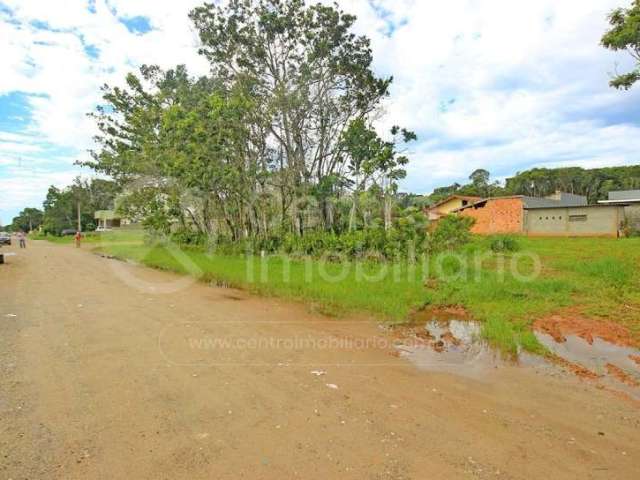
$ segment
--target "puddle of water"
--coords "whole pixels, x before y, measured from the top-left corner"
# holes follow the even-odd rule
[[[551,335],[540,332],[534,332],[540,342],[553,353],[571,362],[579,364],[600,375],[605,375],[608,373],[607,364],[612,364],[630,373],[635,373],[640,374],[640,367],[629,357],[640,354],[639,350],[632,348],[615,345],[596,337],[591,345],[584,339],[576,335],[565,335],[566,342],[556,342]]]
[[[540,356],[521,352],[516,359],[506,358],[490,346],[480,337],[481,326],[478,322],[448,318],[443,319],[437,317],[427,320],[423,317],[420,322],[416,321],[408,336],[396,347],[401,357],[405,357],[418,368],[430,371],[450,373],[482,379],[491,370],[505,366],[518,364],[525,367],[546,367],[553,369],[559,368]],[[580,365],[599,375],[598,383],[615,390],[622,391],[634,398],[640,399],[640,365],[631,358],[640,355],[640,350],[615,345],[596,337],[591,344],[577,335],[566,335],[566,342],[556,342],[550,334],[535,332],[537,339],[554,354],[574,364]],[[620,378],[620,372],[627,377]]]
[[[419,326],[414,330],[414,334],[397,347],[401,357],[405,357],[420,369],[458,374],[473,377],[477,377],[508,362],[496,351],[480,338],[481,325],[477,322],[452,319],[442,320],[434,319],[427,322],[423,327]]]
[[[534,332],[540,342],[552,352],[562,358],[571,362],[585,367],[600,376],[599,383],[614,390],[623,392],[635,399],[640,400],[640,366],[630,357],[640,355],[639,349],[616,345],[595,337],[591,343],[576,335],[570,334],[565,336],[566,342],[558,342],[550,335],[540,332]]]

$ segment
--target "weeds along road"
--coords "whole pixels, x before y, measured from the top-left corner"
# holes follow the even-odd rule
[[[0,478],[71,479],[352,478],[356,479],[553,478],[634,479],[640,476],[640,419],[638,406],[570,377],[542,375],[523,368],[502,368],[484,380],[419,371],[381,345],[384,334],[373,321],[331,320],[309,313],[306,308],[269,299],[252,298],[241,292],[179,282],[179,277],[99,257],[72,247],[34,242],[0,268]],[[288,340],[283,343],[265,343],[265,339]],[[303,345],[292,344],[292,339],[306,339]],[[256,347],[250,339],[262,339]]]

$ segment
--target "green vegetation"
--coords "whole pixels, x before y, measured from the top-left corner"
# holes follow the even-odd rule
[[[13,218],[12,224],[7,228],[11,231],[19,232],[17,231],[29,232],[38,228],[42,224],[43,218],[43,212],[36,208],[25,208],[17,216]]]
[[[610,85],[615,88],[629,90],[640,78],[640,0],[633,0],[630,8],[626,9],[622,8],[615,9],[609,16],[608,19],[611,26],[610,30],[606,32],[602,38],[602,45],[610,50],[617,51],[621,50],[629,52],[636,63],[635,68],[629,72],[617,75],[610,81]]]
[[[515,252],[521,249],[521,245],[516,237],[511,235],[497,235],[491,238],[490,245],[491,250],[495,252]]]
[[[120,244],[126,244],[141,245],[150,239],[149,235],[145,233],[142,229],[127,229],[123,228],[116,231],[98,232],[86,232],[82,234],[82,244],[100,245],[105,244],[111,245]],[[64,245],[75,243],[74,235],[69,235],[61,236],[43,233],[33,233],[28,237],[33,240],[46,240],[53,243]]]
[[[96,226],[94,218],[95,211],[113,208],[120,188],[115,182],[102,179],[83,180],[78,176],[71,185],[62,189],[53,186],[49,187],[46,198],[43,204],[43,210],[32,208],[26,208],[12,221],[11,230],[30,232],[38,231],[49,235],[61,235],[62,231],[67,229],[76,230],[78,225],[78,208],[80,212],[80,220],[83,231],[95,230]]]
[[[489,196],[522,195],[538,197],[543,197],[554,193],[558,190],[586,196],[591,204],[608,198],[608,193],[613,190],[621,190],[640,189],[640,165],[629,166],[608,167],[589,169],[578,167],[544,168],[535,168],[518,173],[511,177],[507,178],[503,186],[495,182],[491,182],[488,171],[481,169],[474,171],[469,178],[470,182],[464,185],[456,183],[434,189],[433,193],[427,199],[428,203],[435,203],[453,194],[485,197]]]
[[[440,220],[431,238],[433,248],[430,250],[433,251],[442,248],[451,250],[459,247],[469,242],[471,237],[470,230],[474,222],[473,218],[465,217],[459,217],[452,215],[448,215]]]
[[[225,5],[205,4],[189,13],[200,38],[200,52],[210,64],[211,75],[195,78],[181,65],[167,71],[147,65],[126,77],[125,88],[104,86],[104,103],[92,114],[99,132],[91,159],[83,164],[112,177],[124,189],[118,207],[127,217],[139,219],[148,230],[182,238],[183,243],[227,246],[231,244],[256,245],[269,251],[285,243],[310,246],[319,239],[331,241],[346,233],[372,231],[363,237],[402,237],[400,222],[407,216],[397,201],[398,181],[406,175],[405,145],[417,139],[414,133],[394,125],[383,137],[373,127],[392,80],[375,76],[369,38],[353,33],[355,17],[334,6],[268,0],[259,2],[231,2]],[[310,235],[310,240],[290,241],[291,236],[301,239]]]
[[[90,160],[81,163],[114,180],[76,181],[66,189],[49,188],[41,220],[43,233],[57,235],[75,226],[79,209],[83,231],[94,229],[94,211],[115,208],[125,217],[141,223],[147,232],[88,234],[84,241],[109,254],[212,281],[310,302],[327,312],[367,311],[393,322],[405,321],[413,310],[429,306],[462,305],[484,323],[483,336],[508,352],[524,349],[541,350],[530,330],[533,319],[563,307],[578,306],[590,315],[605,316],[629,325],[638,335],[637,314],[640,303],[637,267],[639,239],[620,240],[471,238],[469,218],[446,217],[430,232],[422,206],[453,193],[486,197],[504,194],[543,196],[562,190],[588,196],[591,202],[605,197],[609,190],[640,188],[640,167],[535,169],[517,174],[501,185],[483,168],[471,173],[468,184],[438,188],[430,198],[398,193],[398,183],[406,174],[407,148],[417,135],[396,125],[383,134],[375,130],[393,79],[376,77],[369,38],[354,33],[355,17],[336,6],[295,1],[265,0],[203,4],[189,14],[200,39],[199,53],[209,62],[210,74],[193,78],[182,64],[168,70],[147,64],[125,78],[122,86],[103,86],[103,101],[92,115],[99,133]],[[624,11],[611,15],[612,24],[628,31]],[[46,237],[54,242],[71,243],[72,237]]]
[[[566,307],[578,308],[585,315],[617,322],[627,326],[635,337],[640,338],[640,239],[612,239],[518,238],[519,252],[494,253],[491,248],[494,238],[475,238],[459,250],[441,252],[418,264],[377,262],[327,262],[309,257],[296,259],[282,256],[250,256],[207,253],[203,248],[183,248],[178,255],[174,248],[145,238],[143,232],[112,232],[86,238],[101,252],[156,268],[198,276],[201,280],[245,289],[263,295],[271,295],[305,301],[321,312],[336,315],[364,311],[389,322],[400,323],[408,320],[414,311],[426,307],[459,305],[465,307],[473,317],[483,322],[483,336],[506,352],[513,353],[520,349],[536,352],[543,351],[530,330],[533,320]]]

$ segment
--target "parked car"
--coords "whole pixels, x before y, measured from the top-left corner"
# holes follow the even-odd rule
[[[64,229],[61,231],[61,235],[64,236],[71,235],[75,235],[76,231],[75,229]]]
[[[9,233],[5,232],[0,232],[0,245],[11,245],[11,236]]]

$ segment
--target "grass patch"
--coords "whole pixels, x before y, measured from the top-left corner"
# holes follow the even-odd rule
[[[124,259],[130,259],[148,266],[197,276],[203,281],[220,283],[248,290],[262,295],[279,296],[314,303],[323,311],[338,314],[356,311],[365,311],[379,315],[386,319],[396,322],[406,319],[411,311],[424,305],[425,300],[420,271],[410,272],[409,266],[372,263],[339,263],[297,260],[276,256],[262,258],[254,257],[213,255],[197,250],[182,250],[178,252],[164,246],[126,245],[100,246],[99,251]]]
[[[86,232],[82,234],[82,243],[94,245],[101,244],[110,245],[118,243],[124,243],[143,244],[146,236],[144,230],[140,229],[125,229],[121,230],[104,232]],[[73,244],[75,240],[73,235],[58,236],[54,235],[36,234],[30,234],[29,238],[33,240],[44,240],[58,244]]]
[[[521,349],[539,353],[544,351],[531,331],[533,320],[564,307],[578,307],[586,314],[618,322],[628,327],[636,338],[640,340],[640,239],[518,238],[519,250],[515,252],[494,252],[491,248],[492,239],[477,238],[457,252],[443,254],[418,265],[359,262],[328,263],[309,259],[293,259],[277,256],[263,258],[209,254],[199,249],[187,248],[178,250],[157,244],[145,244],[143,231],[120,231],[87,236],[85,242],[106,253],[156,268],[197,276],[203,280],[245,289],[261,295],[276,296],[307,302],[314,310],[333,315],[364,311],[390,322],[406,322],[411,312],[425,306],[462,305],[475,318],[483,323],[482,336],[507,353],[514,353]],[[64,238],[63,243],[73,242]]]
[[[620,289],[630,285],[633,278],[633,266],[621,259],[613,257],[605,257],[593,260],[594,261],[575,263],[575,271],[583,275],[605,282],[605,283]]]

